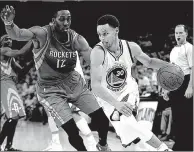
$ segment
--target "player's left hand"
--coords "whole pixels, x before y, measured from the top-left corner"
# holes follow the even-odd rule
[[[193,90],[192,86],[188,86],[185,92],[185,95],[184,96],[189,99],[190,98],[193,96]]]

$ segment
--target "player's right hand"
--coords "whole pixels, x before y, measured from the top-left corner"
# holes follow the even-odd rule
[[[15,17],[15,9],[11,6],[6,5],[2,10],[0,15],[2,20],[3,20],[4,23],[7,23],[12,22]]]
[[[121,113],[127,117],[131,116],[132,114],[133,108],[131,104],[127,102],[119,102],[115,103],[115,108]]]
[[[162,89],[162,94],[161,92],[162,95],[164,100],[167,101],[169,100],[169,91],[164,89]]]

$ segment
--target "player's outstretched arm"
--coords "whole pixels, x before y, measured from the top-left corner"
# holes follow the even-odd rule
[[[25,45],[19,50],[12,49],[9,47],[4,47],[0,48],[0,52],[2,56],[3,55],[11,57],[15,57],[22,54],[26,53],[32,50],[32,45],[33,45],[31,41],[30,41],[25,44],[27,45]]]
[[[105,101],[109,103],[114,106],[117,110],[126,116],[130,116],[132,113],[132,107],[129,103],[125,102],[120,102],[115,99],[101,84],[102,76],[102,65],[104,58],[104,54],[103,50],[100,49],[102,48],[96,47],[92,50],[91,54],[90,59],[91,57],[91,83],[92,91],[99,97]]]
[[[134,42],[129,42],[129,45],[131,49],[133,56],[139,61],[147,67],[155,69],[157,69],[157,70],[161,68],[162,67],[166,66],[171,65],[171,64],[165,61],[155,58],[151,58],[146,54],[143,52],[139,45]]]
[[[22,29],[17,26],[13,21],[15,17],[15,9],[11,6],[5,5],[7,6],[3,8],[0,15],[3,22],[4,22],[6,31],[9,36],[10,37],[14,40],[21,41],[28,41],[34,38],[39,38],[42,32],[40,27],[36,26],[37,27],[33,27],[29,29],[22,28]]]

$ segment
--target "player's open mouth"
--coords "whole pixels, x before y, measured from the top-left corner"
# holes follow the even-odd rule
[[[181,38],[177,38],[178,42],[180,39]]]

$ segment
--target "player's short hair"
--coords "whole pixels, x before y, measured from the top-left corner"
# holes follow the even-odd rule
[[[70,12],[69,8],[67,7],[69,6],[63,6],[63,8],[61,9],[56,10],[54,13],[53,18],[56,18],[58,14],[58,12],[64,10],[68,10]]]
[[[188,33],[188,27],[186,25],[182,24],[178,24],[178,26],[177,24],[175,28],[178,27],[183,27],[185,32]]]
[[[99,25],[103,25],[108,24],[112,27],[115,28],[120,26],[120,24],[118,20],[115,16],[108,14],[102,16],[98,19],[97,23],[97,27]]]

